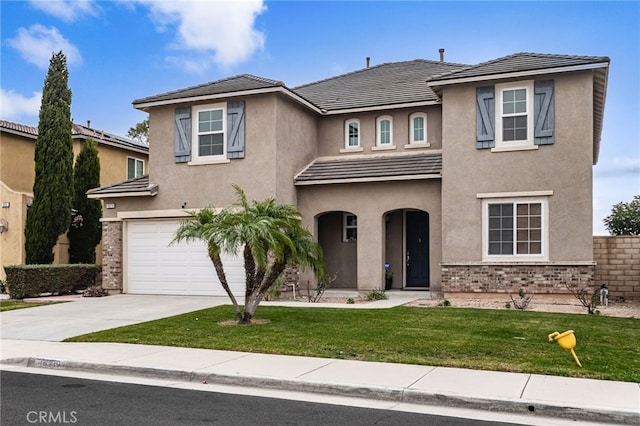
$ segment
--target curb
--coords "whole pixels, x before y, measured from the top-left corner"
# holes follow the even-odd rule
[[[640,417],[637,412],[580,408],[525,401],[474,398],[432,393],[405,388],[346,385],[333,383],[311,382],[293,379],[278,379],[262,377],[214,374],[108,364],[72,361],[61,359],[37,357],[3,359],[0,364],[39,368],[76,371],[161,379],[169,379],[178,381],[265,388],[310,393],[318,393],[337,396],[363,398],[402,403],[433,405],[489,411],[496,411],[505,413],[586,421],[632,425],[640,425]]]

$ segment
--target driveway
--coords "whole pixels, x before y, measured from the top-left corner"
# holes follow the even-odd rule
[[[67,338],[96,331],[148,321],[230,303],[229,299],[225,297],[197,296],[134,295],[124,294],[98,298],[80,298],[69,302],[2,312],[0,315],[2,339],[51,341],[61,341]]]

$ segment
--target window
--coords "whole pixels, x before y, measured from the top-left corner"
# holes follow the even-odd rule
[[[411,144],[420,143],[427,143],[427,115],[424,113],[416,113],[411,115],[410,120],[410,135],[409,140]]]
[[[530,81],[507,84],[496,85],[496,89],[498,94],[498,105],[499,117],[496,121],[496,134],[498,139],[498,143],[506,147],[520,145],[533,145],[533,83]]]
[[[382,116],[377,119],[377,141],[376,146],[382,146],[389,147],[393,146],[392,127],[392,118],[389,116]]]
[[[360,135],[359,120],[354,119],[346,121],[345,126],[345,149],[356,148],[360,146]]]
[[[144,160],[128,157],[127,160],[127,179],[131,179],[143,176],[144,174]]]
[[[343,242],[357,242],[357,216],[351,213],[343,212]]]
[[[484,260],[510,259],[515,260],[546,260],[547,255],[546,242],[547,225],[546,200],[517,199],[519,200],[485,200],[483,208],[483,220]]]
[[[193,128],[193,140],[196,142],[193,151],[194,161],[205,160],[226,159],[225,127],[226,117],[226,113],[224,104],[218,105],[205,105],[194,108],[194,115],[196,122]]]

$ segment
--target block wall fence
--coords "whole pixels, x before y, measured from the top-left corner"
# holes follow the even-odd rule
[[[622,299],[627,300],[640,300],[640,236],[594,236],[594,260],[596,264],[594,280],[596,285],[606,284],[609,290],[609,298],[613,301]]]

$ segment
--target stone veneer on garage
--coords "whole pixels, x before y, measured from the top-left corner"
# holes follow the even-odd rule
[[[123,288],[123,266],[122,262],[123,254],[123,246],[122,235],[123,223],[120,221],[103,221],[102,224],[102,287],[112,293],[121,293]]]
[[[570,293],[565,283],[573,283],[580,288],[593,285],[595,264],[572,264],[550,263],[543,264],[521,263],[442,263],[442,292],[503,292],[507,291],[516,293],[521,287],[528,293]]]

